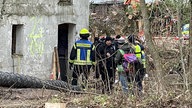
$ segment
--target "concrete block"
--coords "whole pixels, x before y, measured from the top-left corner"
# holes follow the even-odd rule
[[[45,108],[66,108],[66,103],[45,103]]]

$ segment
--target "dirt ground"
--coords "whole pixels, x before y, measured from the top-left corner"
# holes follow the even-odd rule
[[[53,96],[56,96],[61,93],[58,91],[53,90],[39,89],[24,88],[20,89],[6,88],[0,88],[0,108],[27,108],[25,107],[32,108],[43,108],[45,103],[49,101]]]
[[[55,90],[51,90],[43,88],[42,89],[28,88],[12,88],[0,87],[0,108],[45,108],[45,104],[48,103],[64,103],[66,107],[67,108],[83,108],[85,107],[80,107],[82,103],[82,105],[86,104],[86,106],[89,106],[89,102],[84,102],[88,100],[89,100],[88,97],[91,98],[96,96],[99,95],[99,91],[98,94],[96,93],[95,89],[86,90],[85,92],[81,93],[75,93],[72,91],[67,91],[67,92]],[[97,106],[95,107],[90,107],[93,108],[97,108]],[[94,87],[94,85],[90,85],[93,87]],[[89,83],[93,83],[95,82],[91,82]],[[49,107],[47,108],[51,108],[53,107]],[[55,108],[57,108],[56,106]],[[98,108],[100,108],[99,106]]]
[[[100,90],[99,92],[99,88],[95,88],[96,84],[98,80],[96,81],[91,78],[89,82],[89,90],[86,90],[86,92],[81,94],[76,94],[72,92],[66,92],[54,90],[50,90],[42,88],[43,89],[25,88],[10,88],[0,87],[0,108],[45,108],[45,104],[48,103],[64,103],[66,107],[67,108],[121,108],[135,108],[133,107],[141,108],[139,107],[146,108],[158,108],[156,107],[163,108],[192,108],[192,100],[186,100],[185,98],[185,94],[183,94],[182,90],[179,90],[178,87],[172,87],[172,90],[167,90],[172,92],[165,92],[164,97],[159,96],[158,92],[154,90],[156,90],[156,79],[149,74],[149,77],[144,79],[145,83],[144,84],[144,92],[145,90],[143,97],[138,99],[138,97],[128,97],[122,96],[121,92],[121,88],[119,83],[115,84],[115,89],[113,93],[113,95],[102,95]],[[167,81],[169,82],[173,81],[174,77],[175,78],[174,74],[166,77],[171,81]],[[50,108],[54,108],[55,107],[50,107]],[[176,73],[177,77],[179,77]],[[168,88],[171,89],[171,87]]]
[[[91,99],[93,99],[91,98],[97,95],[93,94],[92,94],[88,92],[86,93],[79,94],[71,92],[66,92],[54,90],[41,89],[27,88],[5,88],[1,87],[0,90],[0,108],[45,108],[45,104],[48,103],[64,103],[66,108],[83,108],[86,106],[80,106],[82,105],[91,106],[93,107],[86,107],[88,108],[102,108],[97,106],[96,104],[95,107],[94,107],[88,102],[84,102]],[[46,107],[47,108],[52,108],[54,107]],[[59,107],[55,107],[54,108],[58,108]]]
[[[119,85],[116,85],[115,92],[113,92],[113,95],[103,95],[90,90],[86,91],[87,93],[80,94],[76,94],[72,92],[65,92],[53,90],[44,89],[22,88],[6,88],[0,87],[0,108],[45,108],[45,104],[48,103],[64,103],[65,105],[66,106],[61,108],[117,108],[119,107],[117,106],[122,106],[118,108],[134,108],[134,107],[141,108],[158,108],[156,107],[163,108],[192,108],[191,99],[189,100],[185,100],[184,96],[180,93],[167,93],[166,97],[157,98],[156,95],[152,94],[153,89],[149,89],[152,87],[150,87],[146,84],[144,89],[146,89],[146,90],[142,98],[126,96],[126,97],[121,95]],[[57,107],[46,107],[49,108],[59,108]]]

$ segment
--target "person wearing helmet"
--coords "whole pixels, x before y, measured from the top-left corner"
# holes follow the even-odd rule
[[[95,64],[95,58],[94,49],[95,47],[92,42],[88,40],[88,38],[90,35],[89,31],[87,29],[83,28],[84,29],[81,29],[79,34],[81,39],[76,41],[72,48],[70,55],[69,66],[69,67],[71,70],[73,66],[73,72],[72,77],[73,77],[72,81],[72,85],[75,86],[79,85],[78,84],[78,80],[79,76],[83,73],[85,80],[85,85],[88,78],[88,76],[91,66]],[[83,87],[85,87],[84,84]]]

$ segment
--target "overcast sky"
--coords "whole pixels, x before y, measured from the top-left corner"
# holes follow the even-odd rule
[[[94,1],[95,3],[107,1],[112,1],[110,0],[91,0],[89,1]],[[153,0],[145,0],[147,2],[145,3],[150,2],[155,1]],[[123,0],[116,0],[119,1],[125,1]]]

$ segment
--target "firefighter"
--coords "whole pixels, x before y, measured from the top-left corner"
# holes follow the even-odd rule
[[[86,82],[87,81],[90,70],[90,69],[95,63],[95,58],[94,49],[95,47],[92,42],[88,40],[88,38],[90,35],[89,31],[86,29],[84,28],[80,30],[80,34],[79,34],[81,39],[76,41],[72,48],[70,55],[69,66],[69,67],[71,70],[73,66],[72,83],[72,85],[75,86],[79,85],[78,84],[78,79],[81,74],[83,74],[83,78],[85,78],[85,84]],[[83,87],[85,87],[84,85]]]

